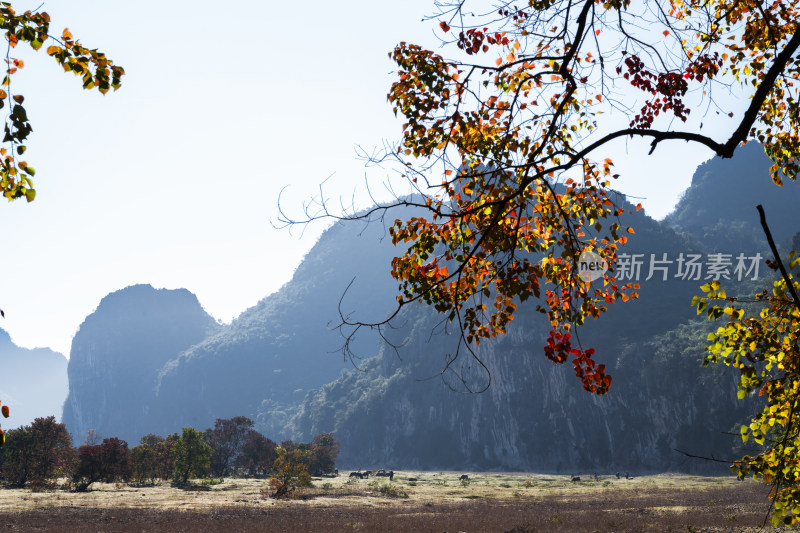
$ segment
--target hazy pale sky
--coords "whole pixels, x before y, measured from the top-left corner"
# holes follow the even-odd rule
[[[386,97],[395,69],[387,54],[401,39],[434,47],[437,24],[420,20],[435,10],[431,0],[316,2],[174,1],[48,0],[42,8],[51,14],[53,34],[66,27],[85,45],[102,51],[127,70],[120,91],[106,95],[82,90],[79,79],[64,73],[47,54],[21,49],[15,54],[27,64],[13,79],[15,93],[22,93],[34,129],[26,158],[36,169],[37,200],[30,204],[20,201],[0,207],[5,237],[0,253],[0,305],[7,314],[0,324],[21,347],[50,347],[67,355],[73,334],[106,294],[137,282],[161,288],[188,288],[212,316],[227,322],[285,283],[326,224],[314,224],[303,233],[275,229],[279,192],[288,185],[281,205],[298,215],[303,202],[315,195],[322,180],[330,197],[364,198],[366,179],[380,198],[385,174],[356,159],[355,146],[372,149],[400,137],[400,120],[394,118]],[[617,187],[640,198],[648,213],[659,219],[667,214],[690,181],[695,166],[710,157],[708,150],[689,146],[681,150],[667,144],[648,158],[646,144],[627,145],[615,145],[615,162],[625,177]],[[38,6],[13,2],[18,11]]]

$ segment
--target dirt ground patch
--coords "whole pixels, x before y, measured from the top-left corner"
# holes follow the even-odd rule
[[[316,479],[298,500],[278,501],[262,497],[263,480],[234,479],[189,490],[176,489],[165,483],[150,487],[98,484],[90,493],[38,492],[21,489],[0,489],[0,522],[6,531],[74,531],[78,532],[189,531],[433,531],[437,532],[512,531],[519,533],[534,531],[605,532],[638,531],[756,531],[763,522],[767,507],[766,488],[756,482],[689,476],[649,476],[627,480],[605,475],[596,480],[571,483],[567,477],[524,474],[469,474],[470,481],[461,483],[458,473],[401,472],[391,482],[382,478],[357,480],[344,477]]]

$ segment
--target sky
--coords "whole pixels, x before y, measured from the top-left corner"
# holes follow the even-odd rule
[[[127,70],[120,91],[106,95],[82,90],[79,79],[62,71],[49,56],[26,49],[14,54],[26,63],[14,77],[14,93],[22,93],[34,131],[28,142],[27,160],[36,170],[36,200],[29,204],[19,201],[0,207],[5,236],[0,252],[0,305],[7,315],[0,324],[20,347],[49,347],[68,356],[73,334],[106,294],[136,283],[148,283],[158,288],[188,288],[213,317],[226,323],[285,283],[327,224],[320,222],[293,230],[277,228],[279,193],[284,211],[301,218],[303,204],[322,191],[329,198],[367,206],[367,186],[378,199],[388,199],[385,170],[367,166],[357,156],[358,145],[368,152],[400,138],[401,120],[394,117],[386,96],[396,70],[387,55],[400,40],[437,48],[437,22],[421,22],[435,10],[432,0],[317,2],[174,1],[49,0],[41,7],[51,15],[54,34],[66,27],[87,47],[98,48]],[[660,149],[647,158],[647,145],[619,142],[613,149],[617,169],[625,177],[614,187],[639,199],[649,215],[662,219],[672,208],[698,165],[712,156],[708,150],[688,145],[678,153]],[[39,6],[13,2],[18,11]]]

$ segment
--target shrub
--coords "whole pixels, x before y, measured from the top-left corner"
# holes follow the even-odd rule
[[[370,484],[370,488],[377,491],[382,495],[388,497],[408,498],[409,496],[407,492],[399,487],[393,484],[389,483],[382,483],[376,480]]]
[[[254,430],[251,430],[247,436],[243,445],[241,452],[236,461],[236,466],[242,468],[250,475],[266,475],[271,469],[277,457],[276,448],[276,443]]]
[[[110,483],[120,480],[129,481],[132,475],[132,468],[131,455],[126,442],[114,437],[103,440],[99,445],[84,444],[78,450],[77,464],[72,475],[72,480],[77,491],[86,491],[93,482],[104,481]]]
[[[276,448],[277,457],[273,465],[273,474],[270,480],[270,485],[272,492],[271,497],[279,499],[291,497],[302,488],[311,486],[311,476],[303,456],[303,450],[297,449],[290,451],[283,447]]]
[[[53,486],[53,482],[57,477],[69,464],[74,452],[70,435],[63,424],[56,423],[54,416],[38,418],[30,425],[9,431],[6,436],[6,443],[2,450],[2,468],[4,478],[13,485],[23,486],[27,483],[31,485],[45,488]]]
[[[183,485],[187,484],[190,477],[195,478],[202,477],[209,470],[212,453],[212,448],[203,440],[203,434],[192,428],[183,428],[181,437],[173,444],[170,454],[174,464],[173,477],[174,481]]]
[[[253,430],[253,421],[243,416],[237,416],[231,419],[217,419],[214,428],[206,430],[205,435],[207,444],[211,445],[212,453],[210,464],[211,473],[216,476],[222,476],[230,474],[233,470],[247,440],[249,435]]]

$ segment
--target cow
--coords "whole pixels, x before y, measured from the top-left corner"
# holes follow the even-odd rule
[[[572,482],[580,482],[581,480],[582,479],[578,476],[572,476],[571,479]]]
[[[363,479],[365,474],[364,474],[360,472],[351,472],[349,476],[351,478],[356,478]]]
[[[619,477],[621,477],[619,472],[616,472],[616,478],[619,479],[621,478]]]
[[[466,474],[462,474],[459,479],[461,480],[459,481],[469,481],[469,476]]]
[[[392,471],[387,472],[384,470],[379,470],[375,475],[379,477],[389,477],[390,481],[392,481],[393,480],[394,472]]]

